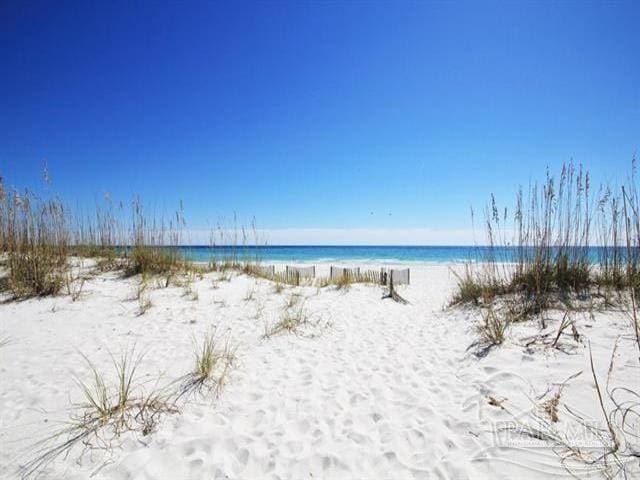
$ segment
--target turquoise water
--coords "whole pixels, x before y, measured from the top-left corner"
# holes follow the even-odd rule
[[[253,260],[258,259],[265,262],[326,262],[351,261],[385,263],[403,263],[407,262],[436,263],[442,263],[461,262],[483,258],[487,248],[470,246],[288,246],[230,247],[185,246],[180,248],[181,253],[189,260],[204,262],[214,259],[220,260],[235,257],[240,260],[249,259]],[[513,259],[516,252],[514,248],[503,247],[494,249],[497,260],[506,261]],[[599,248],[590,248],[588,254],[591,261],[596,262],[598,258]]]
[[[257,258],[265,262],[328,262],[333,261],[390,262],[435,262],[442,263],[446,262],[465,261],[475,254],[475,247],[399,246],[263,246],[259,247],[198,247],[181,247],[181,251],[188,259],[196,261],[208,261],[213,258],[220,259],[229,258],[235,254],[238,259],[248,258],[253,259]]]

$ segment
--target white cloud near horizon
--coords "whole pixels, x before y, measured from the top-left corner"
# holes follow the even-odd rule
[[[420,228],[394,229],[359,228],[351,229],[329,228],[286,228],[282,229],[257,229],[258,243],[272,245],[368,245],[375,246],[394,245],[401,246],[432,245],[447,246],[474,245],[473,231],[469,229],[449,229],[445,230]],[[210,243],[211,232],[203,230],[188,230],[183,233],[183,242],[192,245],[206,245]],[[222,242],[219,231],[215,235],[215,243],[233,244],[234,232],[227,230],[222,234]],[[256,244],[253,232],[247,232],[247,244]],[[238,238],[238,243],[242,243],[240,232]]]

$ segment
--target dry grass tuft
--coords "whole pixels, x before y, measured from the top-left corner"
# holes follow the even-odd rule
[[[149,295],[147,294],[142,294],[139,299],[138,302],[138,311],[137,315],[140,316],[144,315],[153,305],[153,304]]]
[[[147,290],[148,288],[148,278],[144,275],[143,275],[140,280],[140,281],[135,287],[131,300],[140,300],[141,298]]]
[[[560,403],[561,391],[557,391],[550,399],[543,403],[542,407],[551,422],[557,423],[559,419],[558,414],[558,408]]]
[[[470,346],[478,348],[475,354],[480,357],[486,356],[491,348],[500,345],[504,342],[506,333],[511,321],[509,317],[502,311],[497,311],[490,307],[482,312],[482,321],[476,325],[476,332],[479,339]]]
[[[194,366],[193,371],[182,380],[179,397],[193,392],[197,392],[201,393],[205,389],[212,391],[218,396],[227,382],[231,371],[235,363],[237,347],[232,345],[228,339],[222,343],[216,338],[214,333],[207,333],[201,344],[194,343]]]
[[[103,375],[87,357],[83,356],[89,366],[91,381],[76,380],[83,394],[84,400],[78,407],[78,413],[73,415],[68,426],[39,442],[35,446],[32,459],[22,467],[21,472],[23,478],[34,476],[57,458],[71,453],[75,447],[82,448],[81,455],[86,451],[97,449],[111,450],[121,435],[127,432],[144,436],[152,433],[161,415],[178,412],[174,403],[170,401],[170,396],[158,389],[146,393],[138,382],[136,373],[141,359],[132,349],[118,358],[112,357],[113,365],[116,379],[115,384],[110,384]]]
[[[589,360],[594,389],[594,401],[601,413],[601,422],[585,417],[569,406],[561,403],[561,394],[568,382],[583,372],[579,372],[569,377],[549,399],[543,403],[525,419],[518,419],[512,430],[522,435],[547,442],[559,458],[562,465],[569,474],[577,478],[584,476],[603,478],[637,478],[640,473],[640,465],[637,460],[640,449],[640,396],[632,385],[611,387],[610,383],[618,342],[617,340],[611,358],[606,384],[602,385],[596,374],[590,345],[589,349]],[[560,411],[564,415],[560,423]]]
[[[297,334],[301,327],[309,323],[309,317],[303,303],[297,309],[292,309],[293,305],[285,308],[279,320],[272,325],[265,324],[265,330],[263,336],[266,339],[284,332]]]
[[[300,293],[294,292],[292,292],[289,297],[286,301],[285,305],[285,309],[290,309],[297,305],[301,301],[302,297]]]
[[[193,284],[195,277],[195,273],[191,271],[188,271],[182,283],[183,292],[181,296],[186,297],[193,301],[197,301],[199,299],[199,295],[197,289],[194,289]]]
[[[247,291],[243,299],[244,302],[247,303],[253,301],[255,298],[255,294],[256,286],[254,283]]]
[[[77,301],[81,297],[86,278],[82,276],[75,277],[68,271],[65,279],[67,293],[71,298],[73,302]]]
[[[144,315],[153,305],[150,297],[148,291],[148,278],[144,274],[140,281],[137,285],[134,291],[133,296],[131,300],[138,302],[138,310],[137,315],[140,316]]]

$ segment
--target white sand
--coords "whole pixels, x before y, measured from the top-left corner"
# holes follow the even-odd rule
[[[410,285],[399,290],[411,303],[405,306],[381,298],[382,288],[360,284],[342,292],[333,288],[289,287],[276,294],[272,283],[238,275],[212,289],[212,273],[193,283],[200,297],[196,302],[183,297],[179,286],[149,290],[153,306],[145,315],[137,316],[138,302],[128,300],[140,279],[123,279],[116,273],[99,275],[86,283],[82,297],[74,303],[68,295],[0,304],[0,337],[9,337],[10,344],[0,347],[0,476],[17,479],[17,470],[29,457],[32,444],[59,428],[82,397],[73,376],[91,379],[79,352],[86,354],[101,369],[111,374],[110,351],[117,355],[131,346],[146,354],[140,367],[146,386],[169,383],[192,369],[192,338],[200,339],[213,325],[221,338],[229,337],[239,345],[237,366],[219,399],[197,397],[180,406],[181,413],[164,417],[153,434],[140,438],[125,434],[111,452],[76,450],[48,466],[41,478],[193,479],[230,478],[546,478],[551,474],[569,476],[551,448],[497,446],[493,428],[547,399],[569,375],[582,371],[562,391],[559,430],[569,428],[570,422],[562,403],[602,423],[588,361],[587,341],[591,342],[597,371],[604,383],[614,343],[621,334],[613,379],[638,391],[640,374],[629,320],[622,312],[575,316],[582,343],[563,337],[563,342],[574,354],[538,346],[527,352],[524,338],[540,332],[534,321],[510,329],[507,342],[479,359],[466,350],[475,340],[474,324],[478,311],[444,310],[456,283],[447,265],[412,265]],[[263,340],[264,324],[276,322],[292,292],[299,292],[312,319],[320,324],[302,336],[283,334]],[[548,330],[556,332],[559,315],[551,315]],[[243,299],[253,288],[254,300]],[[504,407],[489,404],[492,396]]]

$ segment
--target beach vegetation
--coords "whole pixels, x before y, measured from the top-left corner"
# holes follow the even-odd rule
[[[8,191],[0,176],[0,249],[6,256],[6,264],[8,271],[7,287],[14,297],[20,298],[58,294],[64,285],[66,273],[69,267],[67,260],[69,242],[66,212],[60,200],[56,198],[45,200],[29,190],[22,192],[14,190]]]
[[[121,202],[115,205],[109,194],[105,194],[104,202],[97,205],[93,215],[83,215],[69,208],[49,190],[50,178],[45,168],[46,188],[37,194],[31,190],[9,190],[0,176],[0,254],[7,271],[2,283],[15,298],[58,294],[64,288],[70,286],[68,274],[70,257],[95,259],[95,271],[102,272],[120,270],[127,276],[143,275],[164,277],[166,287],[180,274],[202,274],[215,270],[223,272],[222,281],[229,280],[229,270],[253,272],[260,259],[249,246],[252,236],[243,227],[239,227],[234,215],[234,229],[230,231],[219,226],[220,241],[232,244],[224,248],[232,253],[219,259],[213,247],[210,266],[201,266],[187,260],[181,250],[186,222],[182,203],[168,218],[148,214],[140,198],[136,196],[130,205]],[[257,243],[258,236],[253,219],[251,230]]]
[[[640,446],[637,430],[640,413],[640,396],[632,386],[623,383],[622,379],[618,378],[618,385],[614,386],[613,375],[616,351],[618,346],[616,341],[611,358],[606,380],[603,384],[596,373],[591,347],[589,345],[589,365],[594,388],[593,399],[595,410],[600,412],[601,422],[598,426],[590,418],[586,418],[577,408],[562,401],[562,391],[571,380],[581,375],[582,371],[573,374],[555,389],[549,389],[540,399],[545,399],[527,416],[515,419],[514,425],[507,428],[523,436],[547,442],[560,460],[562,466],[572,477],[579,478],[587,472],[591,476],[595,475],[605,478],[636,478],[638,470],[637,453]],[[587,442],[575,442],[576,432],[581,432]]]
[[[297,292],[292,292],[289,296],[285,303],[285,309],[290,309],[292,308],[300,302],[302,298],[301,294]]]
[[[509,316],[504,314],[504,311],[498,311],[490,307],[481,312],[481,321],[476,325],[476,329],[478,336],[477,346],[480,347],[481,356],[485,355],[491,347],[501,345],[505,340],[505,336],[511,320]]]
[[[140,316],[144,315],[153,305],[153,304],[150,297],[147,293],[142,293],[138,300],[138,308],[137,315]]]
[[[81,297],[83,288],[86,280],[84,276],[79,275],[75,277],[72,275],[71,271],[67,271],[65,278],[65,282],[67,293],[71,298],[74,303],[77,300]]]
[[[243,299],[244,302],[246,303],[254,300],[255,298],[256,287],[255,284],[248,288]]]
[[[152,302],[149,295],[148,290],[148,277],[145,275],[143,275],[140,281],[136,286],[131,300],[137,301],[138,305],[137,315],[140,316],[144,315],[152,306]]]
[[[228,340],[222,341],[215,337],[215,332],[210,332],[206,334],[201,342],[194,341],[194,363],[193,370],[186,377],[182,379],[179,396],[182,396],[194,392],[198,392],[202,393],[203,389],[211,391],[218,396],[228,381],[231,372],[235,364],[237,347]]]
[[[172,400],[170,392],[154,387],[146,391],[139,380],[137,372],[142,357],[135,354],[135,349],[131,349],[117,358],[111,356],[115,375],[115,382],[110,382],[104,373],[97,368],[86,356],[82,355],[88,366],[91,380],[87,381],[79,378],[76,380],[84,399],[73,409],[75,410],[66,426],[36,443],[31,453],[32,458],[23,465],[20,472],[23,478],[35,476],[58,457],[68,455],[76,447],[81,448],[81,452],[96,449],[109,450],[113,448],[121,435],[128,432],[141,436],[145,436],[151,433],[162,415],[176,413],[178,409]]]
[[[513,213],[499,205],[493,194],[485,210],[484,228],[486,244],[476,248],[476,258],[467,262],[462,272],[454,271],[458,287],[452,299],[452,304],[488,304],[503,296],[516,295],[530,305],[529,313],[533,314],[560,303],[566,303],[573,298],[589,297],[612,291],[633,291],[636,298],[640,275],[640,199],[636,182],[636,162],[634,158],[630,175],[624,185],[618,189],[603,184],[594,195],[589,173],[571,163],[564,165],[557,179],[548,172],[542,185],[533,182],[525,192],[521,187],[516,196]]]
[[[192,270],[188,270],[182,279],[181,284],[183,291],[182,296],[188,298],[193,301],[197,301],[199,299],[199,295],[197,290],[193,285],[196,277],[196,273]]]
[[[293,308],[294,305],[288,306],[284,309],[278,321],[270,325],[265,323],[265,328],[263,338],[268,339],[275,335],[282,333],[292,333],[297,334],[301,327],[309,323],[309,317],[303,303],[296,308]]]
[[[139,300],[147,290],[149,285],[149,280],[147,276],[143,275],[138,283],[136,283],[133,293],[130,300]]]

